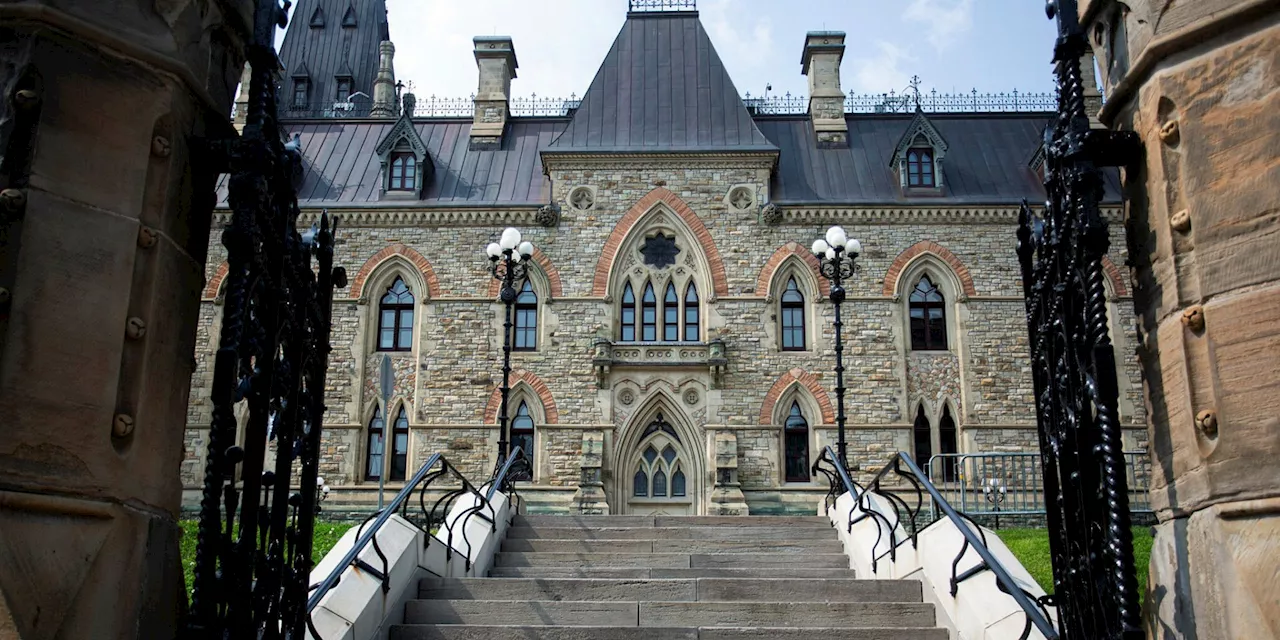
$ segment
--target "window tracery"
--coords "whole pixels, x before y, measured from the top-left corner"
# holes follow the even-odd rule
[[[942,293],[927,273],[921,275],[909,298],[909,316],[911,343],[911,350],[944,350],[948,349],[945,303]]]

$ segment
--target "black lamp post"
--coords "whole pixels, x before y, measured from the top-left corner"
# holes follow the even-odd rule
[[[509,424],[508,411],[509,379],[511,370],[510,357],[512,346],[513,306],[517,297],[516,283],[522,281],[526,275],[528,263],[534,251],[533,243],[522,241],[520,232],[513,228],[507,228],[502,233],[498,242],[490,243],[486,248],[492,276],[501,282],[500,299],[504,305],[503,342],[503,379],[501,389],[501,405],[499,415],[500,426],[497,468],[501,468],[509,454]]]
[[[837,398],[838,454],[842,465],[848,470],[847,447],[845,428],[846,419],[844,401],[843,358],[841,307],[846,295],[842,282],[855,274],[858,268],[856,259],[862,251],[861,243],[856,239],[850,239],[841,227],[835,226],[826,231],[825,238],[820,238],[813,243],[812,250],[820,262],[822,275],[832,282],[829,297],[834,305],[835,355],[836,390]]]

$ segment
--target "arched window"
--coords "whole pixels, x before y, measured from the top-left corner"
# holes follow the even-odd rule
[[[406,479],[409,438],[409,425],[405,408],[402,404],[397,415],[393,429],[393,435],[391,465],[388,480],[395,481],[402,481]]]
[[[944,350],[948,348],[947,341],[944,297],[927,274],[922,275],[915,288],[910,295],[909,302],[911,345],[912,350]]]
[[[367,436],[367,454],[365,480],[376,480],[381,477],[384,461],[384,437],[385,427],[380,408],[376,408],[370,421]]]
[[[784,433],[785,481],[790,482],[806,482],[810,480],[809,457],[808,449],[809,439],[809,426],[803,414],[797,401],[793,401],[790,411],[784,426]]]
[[[411,153],[393,153],[391,157],[391,172],[389,186],[389,190],[396,191],[412,191],[416,189],[417,168],[415,155]]]
[[[520,447],[531,467],[533,467],[535,454],[534,445],[534,423],[526,402],[521,401],[510,426],[511,439],[510,446],[513,451],[515,447]]]
[[[641,340],[646,341],[657,341],[657,334],[656,330],[657,324],[656,296],[652,284],[647,282],[643,291],[642,302],[642,335]]]
[[[649,440],[637,464],[637,469],[633,476],[633,497],[656,498],[687,498],[687,479],[679,455],[666,436],[660,436]],[[659,414],[657,421],[663,420]],[[661,453],[657,450],[662,447]]]
[[[514,307],[515,320],[513,349],[523,351],[531,351],[537,349],[537,296],[532,287],[530,281],[526,279],[517,297]]]
[[[692,342],[697,342],[700,338],[700,317],[699,300],[696,285],[691,281],[687,287],[685,297],[685,335],[684,340]]]
[[[933,454],[931,426],[925,414],[924,407],[919,405],[913,428],[914,442],[914,457],[918,465],[929,471],[929,462]]]
[[[414,297],[402,278],[397,277],[379,302],[378,341],[378,351],[410,351],[412,346],[414,307]]]
[[[620,313],[620,319],[621,329],[620,340],[624,342],[633,342],[636,338],[636,319],[635,298],[631,284],[627,283],[624,289],[621,302]]]
[[[907,154],[907,187],[931,188],[935,186],[934,173],[933,151],[929,148],[911,148]]]
[[[954,454],[958,452],[957,441],[957,430],[956,425],[950,413],[949,406],[944,406],[942,416],[939,422],[939,448],[941,454]],[[943,464],[944,481],[954,482],[956,478],[956,460],[948,457]]]
[[[679,298],[674,283],[668,283],[664,294],[663,307],[663,340],[668,341],[678,341],[680,336],[679,313]]]
[[[803,293],[799,289],[794,277],[790,277],[780,300],[780,310],[782,341],[782,349],[790,351],[803,351],[805,347],[805,309]]]

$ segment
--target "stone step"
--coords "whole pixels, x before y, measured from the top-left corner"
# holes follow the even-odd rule
[[[420,581],[418,598],[423,599],[481,600],[595,601],[648,601],[665,602],[688,601],[711,602],[775,602],[781,600],[792,602],[920,602],[922,598],[920,583],[912,581],[833,579],[746,579],[739,578],[665,579],[616,579],[542,578],[536,579],[428,578]]]
[[[576,626],[510,626],[438,625],[397,625],[390,628],[389,640],[949,640],[946,629],[930,628],[849,628],[844,627],[804,628],[791,627],[755,628],[727,627],[691,628]]]
[[[587,516],[583,515],[523,515],[514,517],[513,526],[520,527],[594,528],[601,527],[729,527],[733,528],[754,527],[800,527],[831,528],[831,521],[826,516],[659,516],[613,515]]]
[[[779,579],[802,578],[838,578],[851,579],[856,578],[856,572],[850,569],[806,568],[777,568],[757,569],[747,568],[685,569],[632,567],[628,568],[610,567],[493,567],[490,571],[490,577],[499,578],[611,578],[644,579],[723,578]]]
[[[618,553],[821,553],[840,554],[843,550],[842,544],[832,536],[825,540],[787,540],[763,539],[742,541],[738,540],[639,540],[509,539],[504,541],[501,550],[511,552],[577,552]]]
[[[565,539],[598,540],[667,540],[686,539],[709,540],[756,540],[763,539],[786,540],[836,540],[836,535],[830,528],[808,527],[690,527],[589,527],[574,528],[542,526],[533,527],[516,526],[508,529],[506,539]]]
[[[781,553],[735,553],[713,554],[645,553],[539,552],[502,552],[496,554],[495,567],[530,567],[547,566],[624,568],[629,567],[664,568],[778,568],[782,567],[801,568],[849,568],[849,560],[844,554],[828,553],[787,554]]]
[[[924,627],[934,624],[934,610],[932,604],[882,602],[856,603],[769,602],[747,605],[731,602],[615,602],[456,600],[413,600],[406,603],[404,624],[560,625],[573,626],[705,627]]]

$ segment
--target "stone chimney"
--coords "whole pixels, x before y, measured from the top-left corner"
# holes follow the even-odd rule
[[[845,33],[834,31],[812,31],[807,33],[802,58],[802,73],[808,78],[809,94],[809,112],[819,146],[847,146],[847,126],[844,115],[844,97],[840,82],[840,67],[843,56]]]
[[[234,103],[233,125],[238,132],[242,133],[247,120],[247,114],[249,103],[250,86],[252,74],[251,66],[247,61],[243,67],[239,88]]]
[[[1103,97],[1097,83],[1097,78],[1095,74],[1095,57],[1092,50],[1088,50],[1081,59],[1082,84],[1084,92],[1085,109],[1089,117],[1092,128],[1099,129],[1107,128],[1097,119],[1103,104]]]
[[[516,78],[517,61],[512,40],[509,36],[479,36],[474,38],[474,53],[479,71],[479,85],[474,100],[474,117],[470,135],[470,148],[475,149],[499,149],[509,113],[510,87],[512,79]]]
[[[393,63],[395,48],[392,42],[383,40],[380,44],[380,57],[378,73],[373,86],[371,117],[392,118],[397,117],[397,101]]]

